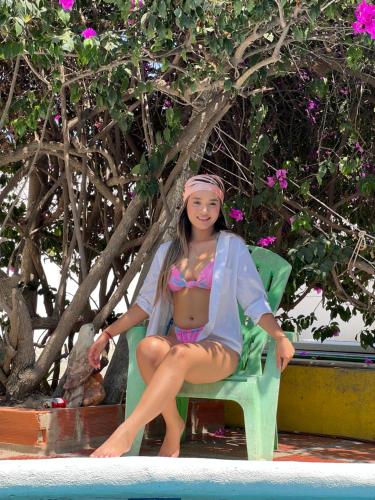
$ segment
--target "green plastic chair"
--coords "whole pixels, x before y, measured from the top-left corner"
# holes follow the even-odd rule
[[[243,337],[243,349],[237,371],[229,377],[221,381],[207,384],[196,384],[184,383],[177,397],[177,406],[182,417],[186,422],[189,398],[198,398],[224,400],[231,400],[236,402],[243,408],[248,460],[272,460],[274,447],[277,447],[276,415],[280,380],[280,371],[276,368],[275,341],[261,328],[253,324],[249,317],[245,316],[239,305]],[[273,313],[277,311],[291,271],[291,265],[278,255],[264,248],[249,246],[254,262],[262,279]],[[139,372],[136,357],[136,349],[138,344],[146,334],[146,326],[135,326],[126,333],[129,347],[129,364],[126,395],[125,419],[131,414],[138,403],[145,387],[143,380]],[[144,429],[142,428],[134,440],[133,445],[127,455],[139,455]],[[267,357],[263,368],[261,354],[268,341]],[[293,341],[293,332],[287,332],[289,339]]]

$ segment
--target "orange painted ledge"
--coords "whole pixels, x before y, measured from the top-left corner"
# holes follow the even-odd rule
[[[124,405],[100,405],[87,407],[73,408],[39,409],[41,410],[9,407],[0,407],[0,450],[8,451],[31,455],[42,456],[80,451],[99,446],[121,423],[124,419]]]
[[[91,450],[96,448],[104,442],[124,420],[125,406],[118,404],[71,408],[39,409],[29,409],[17,407],[0,407],[0,452],[9,452],[9,456],[16,455],[23,455],[39,457],[47,457],[70,453],[79,453],[84,455],[86,450]],[[187,424],[187,431],[196,434],[200,434],[204,428],[213,429],[224,426],[224,401],[189,400],[189,406]],[[146,427],[146,437],[161,437],[164,433],[165,429],[163,417],[159,416]]]

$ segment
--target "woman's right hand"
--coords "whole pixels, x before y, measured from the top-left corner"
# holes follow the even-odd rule
[[[89,349],[88,354],[88,360],[91,367],[95,369],[99,369],[100,367],[100,356],[106,345],[108,341],[108,337],[104,334],[105,335],[102,334],[91,346]]]

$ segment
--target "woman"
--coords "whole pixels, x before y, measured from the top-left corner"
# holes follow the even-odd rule
[[[175,399],[184,381],[195,384],[216,382],[227,377],[236,371],[242,348],[242,339],[238,307],[239,302],[247,316],[277,340],[276,355],[278,369],[283,371],[294,354],[294,348],[274,318],[262,284],[244,240],[227,229],[222,209],[224,198],[224,186],[220,177],[213,175],[196,175],[186,182],[183,197],[184,205],[179,217],[176,238],[160,245],[155,255],[149,271],[135,303],[125,314],[104,331],[91,348],[89,354],[90,365],[95,368],[99,366],[99,358],[108,340],[149,318],[146,337],[139,343],[137,350],[137,360],[140,372],[147,386],[135,410],[91,456],[98,457],[120,456],[128,451],[139,429],[161,413],[166,423],[166,433],[159,456],[179,457],[180,438],[184,428],[184,422],[178,412]]]

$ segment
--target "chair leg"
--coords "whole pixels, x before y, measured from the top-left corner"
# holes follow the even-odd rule
[[[274,427],[271,431],[272,437],[270,441],[269,436],[270,429],[265,429],[261,422],[262,416],[257,414],[257,412],[253,412],[250,405],[246,405],[246,407],[243,406],[244,419],[247,450],[248,460],[266,460],[271,461],[273,460],[274,432]]]
[[[253,412],[249,409],[249,405],[245,405],[247,406],[242,406],[243,410],[245,431],[247,451],[248,460],[258,460],[262,458],[261,456],[262,448],[261,441],[261,437],[260,433],[258,429],[259,425],[257,425],[256,418]]]
[[[189,402],[189,398],[183,397],[177,397],[176,399],[176,403],[179,414],[186,424],[187,419]],[[185,429],[181,437],[181,442],[184,442],[186,438],[186,426]]]
[[[145,387],[144,381],[140,376],[138,370],[135,370],[135,373],[129,373],[128,377],[127,386],[132,389],[126,392],[125,417],[126,420],[134,410],[138,403],[144,391]],[[140,451],[141,446],[144,433],[144,427],[142,427],[137,434],[134,440],[131,448],[126,455],[131,456],[138,456]]]
[[[274,450],[278,450],[278,433],[277,422],[275,428],[274,446]]]

